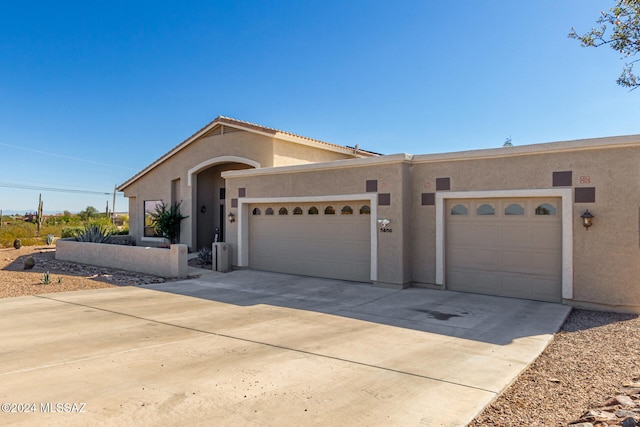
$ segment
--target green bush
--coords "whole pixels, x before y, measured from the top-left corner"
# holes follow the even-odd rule
[[[80,232],[84,231],[84,227],[78,227],[66,227],[62,228],[61,235],[62,238],[75,238]]]
[[[150,214],[152,223],[156,231],[163,237],[169,239],[170,243],[177,243],[177,240],[180,233],[180,222],[188,217],[181,214],[180,209],[180,202],[171,204],[162,203],[156,207],[155,211]]]
[[[113,235],[127,235],[129,234],[129,230],[128,228],[125,228],[121,229],[116,229],[113,231]]]

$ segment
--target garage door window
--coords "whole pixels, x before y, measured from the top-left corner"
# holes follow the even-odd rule
[[[341,211],[341,214],[344,215],[352,215],[353,213],[353,209],[349,206],[344,206]]]
[[[318,215],[319,213],[319,211],[317,207],[313,206],[309,208],[308,213],[310,215]]]
[[[556,215],[556,208],[552,205],[548,203],[545,203],[538,205],[535,210],[535,215]]]
[[[482,204],[477,208],[476,213],[478,215],[495,215],[495,209],[492,205],[488,204]]]
[[[303,211],[301,207],[295,207],[293,210],[293,215],[302,215],[303,213]]]
[[[261,212],[259,208],[254,208],[252,212],[253,215],[261,215]]]
[[[461,204],[456,204],[458,205],[453,206],[451,210],[451,215],[467,215],[468,213],[467,207]]]
[[[364,205],[360,208],[359,213],[362,215],[370,215],[371,211],[370,207],[368,205]]]
[[[523,215],[525,214],[525,210],[523,206],[517,203],[512,203],[507,206],[504,211],[505,215]]]
[[[286,207],[281,207],[279,210],[279,215],[288,215],[288,211]]]
[[[273,208],[270,207],[265,210],[265,215],[274,215],[274,211]]]
[[[334,215],[335,213],[335,209],[331,206],[327,206],[324,210],[324,214],[327,215]]]

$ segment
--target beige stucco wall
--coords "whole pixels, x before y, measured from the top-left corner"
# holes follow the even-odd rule
[[[328,151],[314,146],[305,145],[288,141],[278,140],[278,144],[273,144],[273,166],[287,166],[311,163],[318,163],[344,159],[349,157],[342,153],[332,151]]]
[[[640,309],[640,292],[638,280],[640,276],[640,187],[640,148],[627,145],[554,150],[551,146],[511,156],[509,150],[492,150],[480,156],[462,154],[457,160],[454,155],[446,159],[425,155],[391,163],[383,158],[312,165],[300,167],[245,171],[226,174],[229,199],[237,197],[238,188],[246,188],[246,197],[255,198],[340,195],[363,193],[367,180],[378,180],[378,193],[391,193],[391,206],[377,206],[376,218],[389,218],[393,233],[377,233],[378,255],[378,282],[400,284],[434,285],[436,281],[436,206],[422,206],[422,193],[436,193],[436,178],[450,178],[450,192],[480,192],[490,190],[510,190],[569,189],[572,195],[578,187],[596,187],[596,203],[571,203],[571,237],[573,244],[573,298],[567,303],[630,311]],[[553,172],[572,171],[573,182],[571,187],[553,187]],[[592,228],[588,232],[582,225],[578,216],[588,208],[596,217]],[[237,224],[231,224],[228,237],[233,246],[237,237]],[[588,177],[590,183],[581,183],[581,177]]]
[[[307,197],[324,197],[334,195],[354,195],[366,193],[366,180],[377,180],[377,194],[390,194],[391,206],[378,206],[373,216],[390,220],[391,233],[376,232],[377,254],[376,281],[398,285],[434,285],[436,281],[436,206],[422,206],[422,193],[436,193],[436,178],[450,178],[451,192],[569,188],[571,192],[580,187],[596,187],[596,203],[571,203],[571,239],[573,250],[571,304],[633,311],[640,308],[639,278],[640,270],[640,137],[621,137],[435,155],[398,155],[347,160],[349,153],[338,153],[244,131],[204,137],[193,142],[129,185],[124,194],[130,198],[131,234],[139,239],[142,233],[144,200],[170,200],[172,179],[180,179],[179,193],[183,201],[183,213],[190,216],[182,224],[181,242],[191,246],[195,240],[194,217],[197,180],[190,186],[188,172],[210,159],[225,156],[244,157],[262,168],[221,173],[226,180],[226,208],[238,218],[238,209],[230,206],[233,199],[239,199],[241,187],[247,198]],[[226,240],[232,247],[232,262],[235,266],[238,258],[237,244],[238,223],[227,223]],[[553,187],[553,172],[573,171],[573,182],[571,187]],[[581,226],[579,215],[587,208],[595,215],[593,226],[588,232]],[[581,182],[581,177],[588,177],[589,183]],[[215,166],[207,163],[201,170]]]
[[[378,193],[390,193],[392,203],[388,206],[377,206],[377,212],[371,212],[377,218],[388,218],[391,222],[388,227],[392,229],[391,233],[376,232],[378,254],[377,283],[405,286],[410,280],[410,273],[405,255],[409,248],[407,241],[407,233],[403,232],[406,226],[406,214],[402,212],[405,201],[404,181],[407,177],[406,166],[400,161],[389,163],[366,165],[369,161],[353,160],[345,162],[338,167],[333,164],[316,164],[303,168],[285,168],[228,172],[223,174],[227,181],[227,204],[230,205],[231,199],[237,197],[239,188],[245,188],[247,198],[304,197],[341,195],[356,195],[366,193],[366,180],[378,180]],[[238,221],[228,226],[228,240],[232,246],[232,264],[237,265],[238,257]],[[239,209],[230,209],[237,217]]]
[[[187,245],[172,245],[168,248],[155,248],[136,246],[128,246],[112,244],[104,244],[84,242],[79,242],[71,240],[59,239],[56,243],[55,257],[60,260],[120,269],[171,278],[185,278],[187,274]]]
[[[193,251],[198,250],[195,246],[199,236],[196,230],[200,206],[197,206],[197,173],[215,167],[220,170],[237,169],[239,163],[226,163],[230,161],[242,162],[242,160],[224,160],[231,158],[248,160],[251,166],[270,167],[276,163],[283,164],[297,164],[348,158],[348,154],[324,150],[316,147],[282,140],[248,131],[236,130],[230,132],[202,137],[188,144],[184,147],[124,188],[124,195],[129,198],[130,233],[139,245],[143,242],[153,246],[154,242],[142,238],[144,226],[144,200],[160,200],[171,203],[171,181],[179,179],[179,187],[178,192],[182,201],[181,212],[188,217],[181,223],[180,243],[184,243]],[[227,168],[206,162],[217,158],[223,158],[222,163],[232,165]],[[204,165],[201,170],[194,170],[199,165]],[[193,176],[189,177],[189,171],[194,172]],[[209,176],[205,180],[211,181]]]
[[[597,304],[620,310],[633,306],[640,308],[640,246],[639,213],[640,187],[640,147],[623,147],[534,154],[465,160],[432,161],[429,156],[415,158],[416,162],[412,168],[414,209],[412,214],[415,231],[412,246],[412,276],[414,282],[435,283],[435,239],[435,206],[421,206],[420,200],[422,192],[435,192],[436,178],[450,177],[451,191],[469,191],[553,188],[553,172],[572,171],[573,181],[572,189],[579,187],[596,187],[596,203],[573,203],[571,216],[573,220],[573,304]],[[578,218],[587,208],[595,215],[593,228],[586,231]],[[581,177],[589,177],[590,183],[580,183]]]

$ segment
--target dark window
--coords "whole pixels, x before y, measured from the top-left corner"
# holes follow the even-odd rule
[[[461,204],[457,204],[453,206],[451,210],[451,215],[466,215],[468,214],[468,210],[467,207]]]
[[[514,203],[507,206],[504,211],[505,215],[524,215],[525,211],[523,206],[517,203]]]
[[[477,208],[476,213],[478,215],[493,215],[495,214],[495,210],[493,206],[489,204],[482,204]]]
[[[149,201],[144,201],[144,237],[161,237],[161,235],[157,232],[153,226],[152,215],[156,210],[156,208],[162,204],[162,200],[153,200]]]
[[[535,211],[535,215],[556,215],[556,208],[552,205],[548,203],[543,203],[536,207]]]

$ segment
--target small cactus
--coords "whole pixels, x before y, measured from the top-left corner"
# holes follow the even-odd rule
[[[20,249],[22,245],[22,243],[20,239],[15,239],[13,243],[13,247],[16,249]]]
[[[34,258],[32,257],[28,257],[24,262],[24,269],[27,270],[32,270],[36,263]]]
[[[48,234],[46,237],[46,244],[48,245],[52,245],[55,240],[55,236],[52,234]]]
[[[50,276],[50,274],[48,270],[43,276],[42,281],[43,284],[47,284],[51,283]]]

